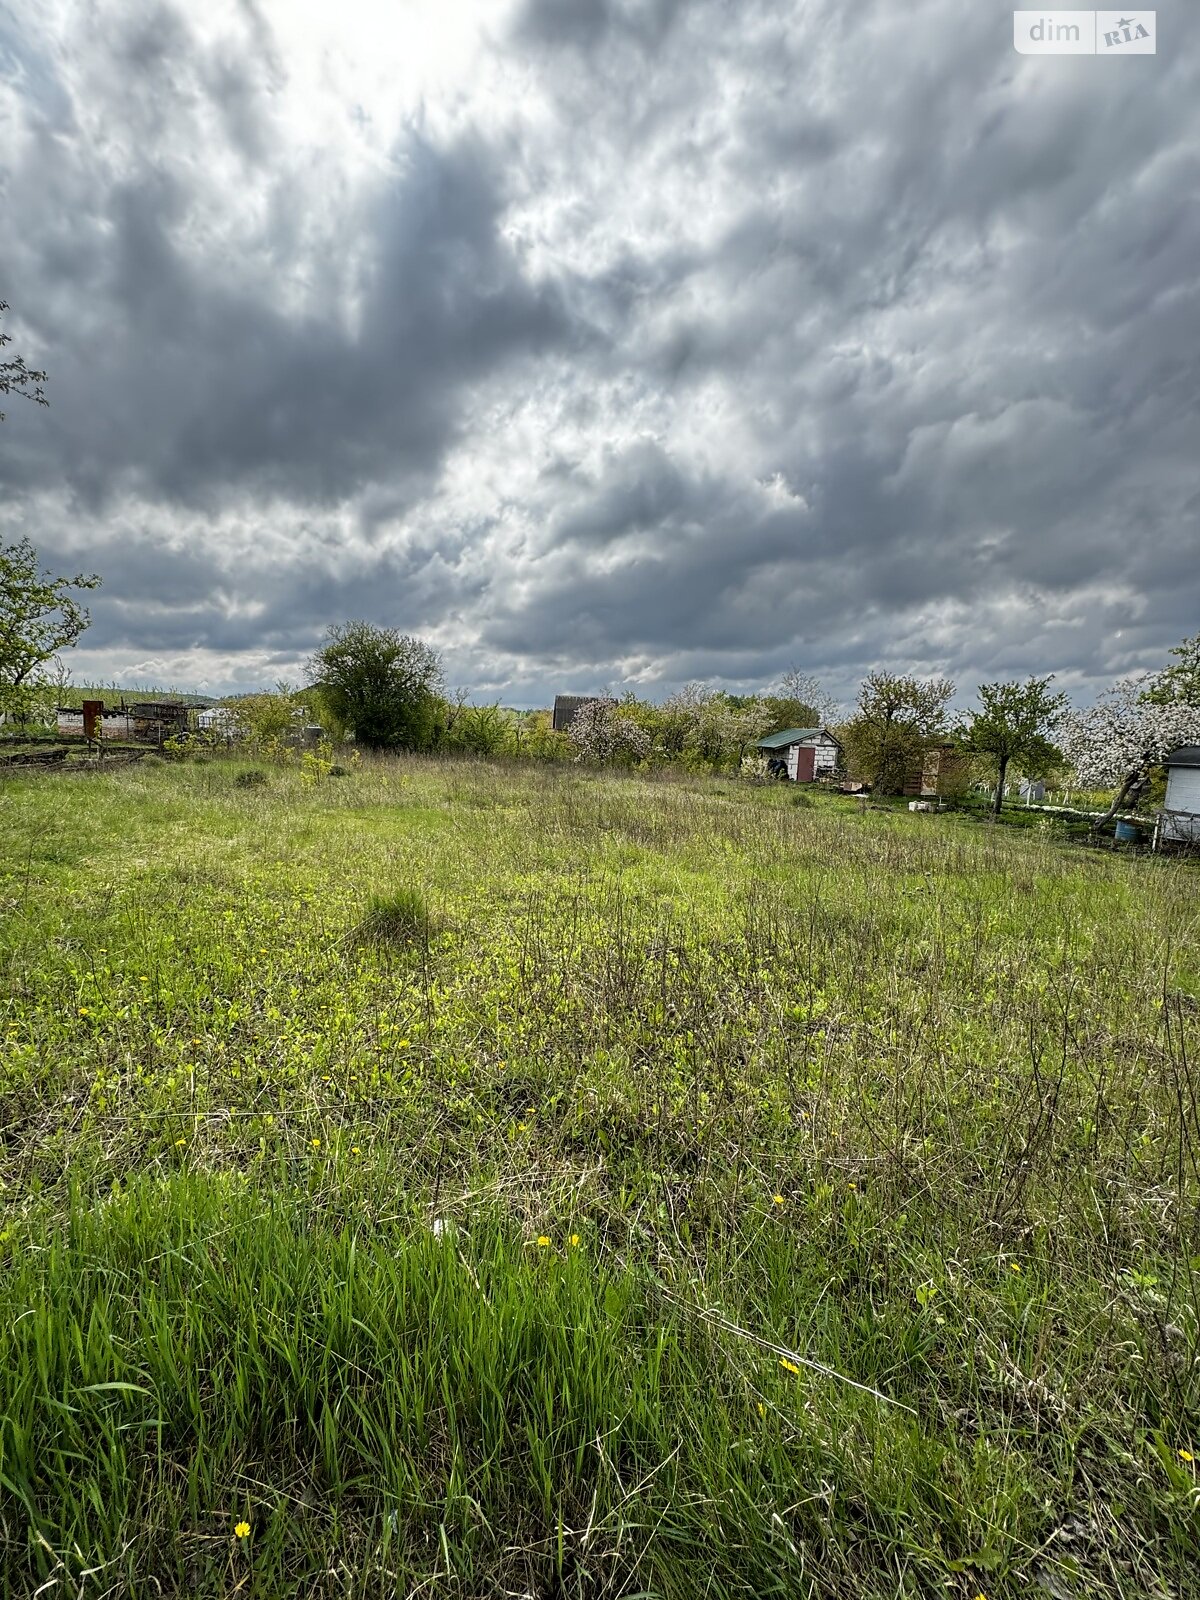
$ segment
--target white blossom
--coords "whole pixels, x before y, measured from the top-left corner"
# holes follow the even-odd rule
[[[1177,702],[1164,705],[1148,703],[1141,698],[1152,681],[1148,676],[1120,681],[1092,707],[1067,713],[1057,727],[1057,743],[1085,787],[1112,787],[1134,781],[1178,747],[1200,743],[1200,707]]]
[[[765,783],[770,776],[769,761],[765,755],[756,753],[743,755],[740,765],[740,775],[745,779],[753,783]]]
[[[651,750],[651,738],[636,722],[621,713],[617,701],[605,698],[598,698],[587,702],[578,709],[567,730],[568,736],[576,748],[576,761],[608,762],[614,760],[641,761],[648,757]]]

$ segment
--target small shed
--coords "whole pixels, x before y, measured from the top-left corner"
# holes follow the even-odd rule
[[[188,704],[172,701],[148,701],[135,703],[129,707],[129,714],[132,719],[135,739],[160,745],[168,738],[185,734],[189,731],[190,713]]]
[[[828,729],[822,728],[790,729],[767,735],[757,741],[757,750],[772,763],[783,762],[788,780],[798,782],[809,782],[834,775],[841,760],[842,745]]]
[[[902,794],[907,797],[923,798],[942,797],[954,794],[965,786],[967,779],[967,766],[957,745],[947,741],[928,744],[911,763],[906,773]]]
[[[81,708],[56,708],[56,725],[59,736],[86,738],[92,740],[97,738],[123,740],[133,738],[133,719],[123,710],[105,708],[102,702],[86,701]]]
[[[552,730],[557,731],[566,731],[578,712],[583,706],[591,703],[599,697],[592,695],[556,695],[552,715]]]
[[[1173,751],[1164,762],[1167,772],[1166,794],[1156,835],[1156,844],[1179,845],[1200,845],[1200,746],[1186,746]]]

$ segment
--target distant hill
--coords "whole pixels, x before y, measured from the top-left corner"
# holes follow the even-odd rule
[[[78,708],[87,700],[100,699],[107,706],[119,705],[122,699],[127,703],[154,701],[203,706],[210,705],[220,697],[179,691],[152,685],[82,685],[72,684],[58,692],[58,705],[64,708]]]

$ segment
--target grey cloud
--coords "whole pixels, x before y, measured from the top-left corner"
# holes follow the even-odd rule
[[[239,0],[223,33],[202,44],[183,7],[120,7],[121,25],[71,40],[73,74],[0,22],[0,75],[15,84],[24,137],[0,175],[0,198],[22,225],[0,245],[0,286],[33,331],[52,377],[50,413],[11,415],[0,440],[4,527],[39,518],[49,545],[106,571],[88,646],[114,652],[212,651],[302,661],[328,622],[356,614],[453,637],[463,676],[533,695],[563,682],[763,681],[798,659],[849,692],[862,670],[883,660],[964,677],[1056,670],[1083,691],[1156,658],[1198,623],[1200,511],[1193,470],[1200,406],[1199,47],[1165,10],[1159,57],[1123,62],[1022,60],[988,7],[814,4],[527,0],[491,51],[538,100],[471,101],[452,134],[409,126],[381,175],[344,181],[336,165],[299,166],[275,103],[289,92],[287,12]],[[230,177],[230,242],[199,253],[195,241],[223,222],[192,152],[209,148]],[[104,142],[88,145],[85,111],[108,105]]]
[[[148,492],[212,506],[240,484],[301,500],[334,500],[399,471],[427,488],[457,427],[460,392],[510,360],[531,357],[570,338],[569,325],[554,285],[530,283],[500,232],[504,178],[496,153],[471,136],[436,146],[412,130],[393,155],[389,173],[352,202],[314,190],[291,197],[305,208],[332,206],[361,259],[353,318],[332,281],[311,311],[288,310],[273,296],[274,258],[287,271],[296,237],[263,240],[268,268],[250,272],[236,259],[201,266],[187,248],[195,223],[188,144],[207,125],[203,108],[215,108],[229,147],[260,164],[280,138],[264,108],[276,66],[250,68],[229,45],[202,52],[179,12],[163,5],[114,33],[107,58],[97,41],[93,65],[136,152],[121,169],[42,129],[5,183],[17,207],[27,205],[35,226],[12,246],[6,279],[12,299],[34,308],[85,296],[102,300],[107,310],[97,341],[80,341],[80,303],[74,328],[39,318],[56,383],[53,424],[17,434],[12,476],[23,487],[61,475],[94,504],[120,482],[139,481]],[[309,262],[320,280],[327,263]]]
[[[633,42],[644,48],[660,46],[680,7],[680,0],[527,0],[519,14],[514,31],[518,44],[591,51],[606,42]]]
[[[154,174],[113,189],[109,196],[107,253],[92,271],[106,286],[116,318],[86,369],[78,352],[52,342],[47,358],[55,366],[55,419],[42,438],[52,455],[28,469],[45,477],[57,468],[87,497],[96,501],[125,474],[143,481],[150,492],[212,505],[239,482],[300,499],[335,500],[376,477],[405,469],[427,484],[456,428],[458,390],[512,357],[527,356],[562,340],[568,332],[553,290],[527,285],[495,234],[498,201],[477,149],[438,152],[415,139],[404,153],[396,176],[365,221],[373,245],[358,330],[349,331],[336,305],[307,316],[292,316],[233,283],[213,283],[187,264],[171,235],[183,223],[185,200],[176,181]]]

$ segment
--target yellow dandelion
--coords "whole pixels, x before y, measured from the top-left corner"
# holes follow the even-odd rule
[[[539,1248],[545,1248],[550,1246],[551,1242],[550,1237],[542,1235],[537,1238],[537,1244]]]
[[[1193,1453],[1181,1447],[1178,1451],[1179,1458],[1185,1462],[1192,1463],[1195,1459]]]
[[[773,1197],[773,1203],[777,1206],[783,1206],[785,1203],[784,1197],[780,1194],[776,1193]]]
[[[186,1143],[186,1139],[182,1137],[175,1140],[175,1147],[183,1147]]]
[[[148,976],[140,976],[138,980],[142,983],[148,983],[149,981]]]
[[[1016,1262],[1010,1262],[1010,1270],[1019,1275],[1022,1271],[1020,1264]]]
[[[785,1370],[794,1374],[799,1374],[801,1369],[797,1364],[786,1358],[780,1357],[780,1366]]]
[[[250,1524],[245,1521],[240,1521],[235,1525],[234,1532],[235,1536],[240,1540],[246,1539],[250,1532]]]
[[[351,1153],[357,1155],[361,1154],[361,1148],[356,1145],[351,1147]]]
[[[85,1006],[78,1007],[78,1015],[87,1017],[90,1014],[89,1008]]]
[[[761,1401],[757,1403],[756,1408],[759,1416],[761,1417],[765,1416],[765,1407]]]
[[[321,1145],[321,1139],[314,1137],[311,1141],[311,1147],[315,1150],[319,1149]]]
[[[857,1185],[855,1181],[851,1180],[847,1185],[850,1190],[855,1191],[857,1190]]]
[[[580,1243],[580,1236],[577,1232],[570,1235],[570,1244],[573,1248],[577,1248]]]

